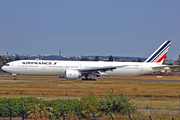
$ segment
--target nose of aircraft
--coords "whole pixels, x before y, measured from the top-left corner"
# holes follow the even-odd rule
[[[4,72],[5,70],[5,66],[2,66],[1,70],[2,69]]]
[[[4,70],[4,66],[2,66],[1,69]]]

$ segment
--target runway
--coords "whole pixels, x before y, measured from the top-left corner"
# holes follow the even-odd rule
[[[125,81],[123,80],[130,81],[147,81],[162,82],[180,82],[180,78],[179,80],[172,80],[168,79],[170,80],[166,79],[168,80],[158,79],[154,79],[154,76],[152,80],[151,78],[149,79],[146,78],[146,79],[141,78],[143,79],[130,79],[132,78],[124,79],[108,78],[99,78],[95,79],[98,81],[99,80],[114,80]],[[37,81],[46,81],[50,79],[58,79],[60,80],[65,78],[58,78],[58,76],[54,76],[50,77],[46,76],[48,77],[44,76],[30,76],[32,77],[26,76],[20,76],[18,81],[32,81],[30,80],[33,79],[33,81],[37,79]],[[0,76],[0,82],[10,82],[15,81],[14,78],[14,76]],[[76,80],[81,80],[81,78],[80,78]],[[38,80],[38,79],[42,79],[43,80]],[[24,77],[24,80],[23,79]],[[29,77],[29,80],[28,79]]]

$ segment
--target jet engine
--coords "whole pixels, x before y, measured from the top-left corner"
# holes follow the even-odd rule
[[[79,79],[77,78],[81,77],[81,73],[79,71],[75,70],[66,70],[65,73],[65,78],[68,79]]]

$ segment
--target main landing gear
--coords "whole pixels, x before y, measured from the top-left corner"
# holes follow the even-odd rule
[[[95,81],[96,81],[96,79],[90,78],[82,78],[82,80]]]
[[[96,81],[95,77],[94,79],[93,76],[90,76],[90,78],[87,74],[87,76],[84,77],[86,78],[82,78],[82,80],[95,81]],[[89,77],[89,78],[88,79],[88,77]]]

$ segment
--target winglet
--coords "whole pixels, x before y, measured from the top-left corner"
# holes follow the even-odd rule
[[[162,64],[164,60],[164,58],[165,58],[171,43],[171,41],[166,41],[151,55],[148,59],[147,58],[145,62],[156,63],[161,63]]]

